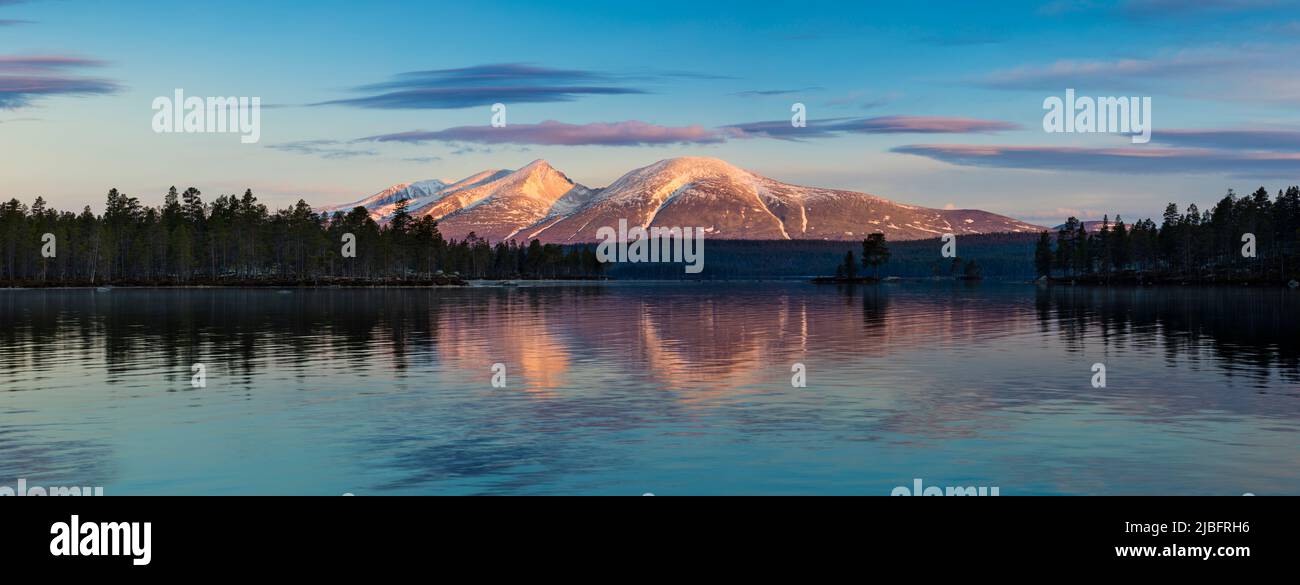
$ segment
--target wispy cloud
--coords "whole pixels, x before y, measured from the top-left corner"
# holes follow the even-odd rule
[[[1091,148],[1036,146],[939,145],[911,145],[894,148],[893,152],[920,156],[959,166],[1052,171],[1071,171],[1140,174],[1223,174],[1262,177],[1292,177],[1300,175],[1300,153],[1247,152],[1189,148]]]
[[[627,73],[616,76],[611,76],[611,79],[616,79],[636,81],[693,80],[700,81],[735,80],[739,78],[734,76],[703,72],[683,70],[668,70],[648,68],[633,69]]]
[[[607,75],[590,71],[549,68],[517,63],[505,63],[474,66],[461,68],[416,71],[397,74],[391,81],[361,86],[357,89],[363,91],[384,91],[401,89],[487,87],[496,87],[514,85],[563,84],[601,82],[610,81]]]
[[[968,85],[991,89],[1048,92],[1056,96],[1068,88],[1095,95],[1117,92],[1139,92],[1143,95],[1170,96],[1235,104],[1256,104],[1287,107],[1300,106],[1300,82],[1293,56],[1298,44],[1284,42],[1288,35],[1276,35],[1282,42],[1263,42],[1246,45],[1197,47],[1166,51],[1151,57],[1108,60],[1061,60],[1042,65],[1027,65],[996,71],[966,80]]]
[[[1300,152],[1300,130],[1250,129],[1213,129],[1205,130],[1171,129],[1161,131],[1153,135],[1153,142],[1172,146],[1239,150]]]
[[[676,144],[710,144],[726,141],[724,133],[699,126],[669,127],[637,121],[606,123],[571,124],[554,121],[546,121],[538,124],[511,124],[505,127],[473,126],[458,127],[437,131],[415,131],[374,136],[361,139],[362,141],[410,143],[415,144],[431,142],[487,144],[510,144],[568,146],[590,145],[611,146],[642,146]]]
[[[317,156],[327,159],[344,159],[379,155],[376,151],[368,149],[360,149],[349,147],[345,142],[334,140],[307,140],[267,145],[271,149],[291,153]]]
[[[1018,125],[1006,122],[968,118],[929,116],[900,116],[863,118],[841,118],[810,120],[804,128],[795,127],[787,120],[759,122],[724,126],[736,138],[771,138],[787,140],[799,140],[840,136],[850,134],[953,134],[994,133],[1019,129]]]
[[[98,67],[105,65],[103,61],[85,58],[59,55],[44,55],[14,56],[0,55],[0,73],[43,73],[77,68]]]
[[[0,109],[15,109],[29,106],[39,98],[55,96],[88,96],[110,94],[118,91],[118,85],[111,81],[99,79],[0,75]]]
[[[116,82],[110,80],[66,75],[65,72],[72,69],[102,66],[103,62],[85,58],[52,55],[30,56],[12,56],[0,55],[0,109],[14,109],[30,106],[40,98],[55,96],[88,96],[115,93],[119,88]]]
[[[1207,54],[1182,53],[1174,56],[1142,59],[1123,59],[1107,61],[1093,60],[1061,60],[1045,65],[1031,65],[996,71],[973,80],[973,85],[996,89],[1061,91],[1065,88],[1119,88],[1142,87],[1170,78],[1209,74],[1241,64],[1245,59],[1227,53]]]
[[[640,94],[645,91],[615,84],[615,79],[605,74],[590,71],[549,68],[517,63],[505,63],[460,68],[408,72],[397,75],[388,81],[356,87],[355,91],[369,95],[321,102],[313,105],[337,105],[381,109],[456,109],[485,106],[497,103],[535,103],[572,101],[582,96]]]
[[[821,87],[807,87],[803,88],[780,89],[750,90],[738,92],[731,94],[742,97],[764,97],[790,95],[821,91]]]
[[[0,27],[13,26],[29,24],[33,24],[34,21],[18,19],[0,19]]]
[[[666,126],[637,121],[577,124],[548,121],[537,124],[511,124],[505,127],[467,126],[435,131],[420,130],[358,138],[358,142],[398,143],[418,144],[432,142],[464,144],[499,144],[573,146],[649,146],[679,144],[717,144],[731,140],[765,138],[795,141],[855,134],[957,134],[992,133],[1018,129],[1016,125],[1004,122],[963,118],[908,116],[887,116],[872,118],[844,118],[809,121],[806,127],[796,128],[787,120],[741,124],[710,128],[701,125],[679,126]]]

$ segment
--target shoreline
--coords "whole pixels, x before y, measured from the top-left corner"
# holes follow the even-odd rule
[[[1163,277],[1145,279],[1130,277],[1109,278],[1094,276],[1066,278],[1057,277],[1041,278],[1032,283],[1049,286],[1121,287],[1253,287],[1272,288],[1276,287],[1293,289],[1300,288],[1300,282],[1272,279],[1210,279]]]
[[[104,289],[129,288],[178,289],[226,288],[257,288],[274,289],[297,288],[388,288],[393,287],[410,288],[469,287],[469,281],[459,277],[436,277],[431,279],[389,280],[382,279],[340,278],[301,280],[222,279],[214,280],[198,280],[183,284],[169,281],[129,281],[92,283],[80,282],[22,282],[0,281],[0,290],[34,289]]]
[[[1296,289],[1300,286],[1290,286],[1288,282],[1243,280],[1229,281],[1201,281],[1174,279],[1136,281],[1132,279],[1058,278],[1031,280],[1020,278],[987,278],[973,279],[957,277],[858,277],[851,279],[840,277],[775,277],[747,277],[716,279],[614,279],[606,277],[596,278],[553,278],[481,279],[448,278],[436,280],[397,280],[335,279],[315,281],[230,281],[177,284],[164,282],[80,283],[24,283],[0,282],[0,291],[39,290],[86,290],[108,292],[115,289],[132,290],[153,289],[164,290],[242,289],[290,290],[347,289],[502,288],[527,287],[532,285],[634,284],[689,284],[756,283],[828,285],[937,284],[983,284],[1020,286],[1110,288],[1240,288],[1247,287]]]

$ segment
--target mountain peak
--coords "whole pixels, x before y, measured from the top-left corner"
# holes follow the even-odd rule
[[[537,159],[518,170],[521,172],[524,171],[534,171],[555,170],[545,159]]]
[[[562,172],[552,166],[545,159],[538,159],[514,171],[509,173],[509,176],[517,180],[546,180],[547,177],[553,177],[558,176],[568,182],[568,177]]]
[[[902,204],[863,193],[788,184],[738,167],[718,158],[689,156],[662,160],[628,172],[604,189],[589,189],[577,184],[542,158],[514,171],[485,171],[449,185],[410,185],[407,193],[373,197],[365,205],[377,218],[390,215],[396,199],[410,196],[412,215],[435,217],[445,237],[459,239],[472,232],[491,241],[540,239],[549,243],[593,242],[600,227],[618,225],[622,220],[637,226],[703,226],[711,239],[793,239],[859,241],[868,233],[883,232],[892,240],[930,239],[946,233],[967,234],[1008,232],[1035,233],[1044,229],[1011,218],[976,210],[940,210]]]
[[[685,156],[662,160],[650,167],[660,170],[666,170],[675,172],[704,171],[720,172],[726,174],[746,173],[745,171],[724,160],[712,157]]]

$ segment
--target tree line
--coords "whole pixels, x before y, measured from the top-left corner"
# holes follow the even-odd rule
[[[0,205],[0,282],[11,284],[109,284],[118,283],[195,284],[262,281],[297,282],[334,279],[395,280],[426,280],[449,274],[469,278],[589,278],[601,275],[603,268],[591,246],[544,245],[535,240],[526,245],[513,242],[492,244],[472,233],[461,241],[444,239],[434,218],[412,216],[402,202],[390,222],[380,225],[360,206],[348,212],[318,213],[302,200],[288,208],[272,211],[248,190],[242,196],[224,195],[205,203],[199,190],[190,188],[182,192],[172,187],[160,207],[149,207],[114,188],[108,192],[104,214],[97,215],[87,206],[79,213],[55,211],[39,196],[30,207],[14,199]],[[344,234],[353,234],[354,256],[346,255]]]
[[[1194,203],[1181,212],[1173,202],[1167,206],[1159,226],[1151,218],[1127,225],[1120,216],[1112,224],[1108,215],[1097,230],[1091,231],[1074,216],[1054,234],[1047,232],[1040,234],[1035,253],[1035,265],[1038,275],[1088,280],[1136,279],[1146,281],[1247,282],[1285,281],[1300,278],[1300,247],[1300,187],[1294,186],[1278,192],[1275,198],[1263,187],[1249,196],[1241,197],[1231,191],[1211,209],[1201,211]]]

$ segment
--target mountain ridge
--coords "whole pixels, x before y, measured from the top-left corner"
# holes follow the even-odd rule
[[[604,188],[591,188],[577,183],[541,158],[517,170],[487,170],[454,182],[439,179],[399,184],[351,204],[325,208],[327,212],[365,207],[376,221],[384,222],[391,218],[399,201],[409,199],[408,210],[414,217],[433,216],[445,237],[464,240],[470,233],[493,242],[538,239],[545,243],[577,243],[597,241],[598,228],[616,226],[621,218],[638,227],[701,227],[710,238],[746,240],[858,240],[873,232],[885,233],[890,240],[912,240],[933,238],[943,234],[1035,233],[1046,228],[982,210],[949,210],[914,206],[855,191],[793,185],[746,170],[718,158],[678,156],[629,171]]]

